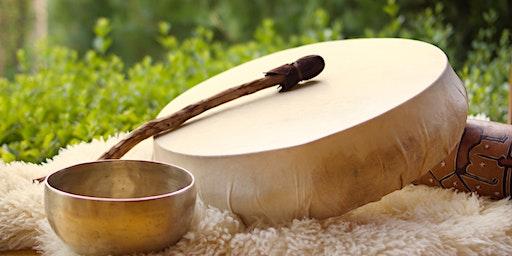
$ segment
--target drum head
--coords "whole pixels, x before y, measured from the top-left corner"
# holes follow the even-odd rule
[[[241,154],[291,147],[311,142],[349,128],[381,115],[414,97],[432,85],[444,72],[448,65],[446,55],[439,49],[429,44],[417,41],[396,39],[376,39],[372,40],[350,40],[321,43],[287,50],[266,56],[231,69],[201,83],[178,97],[163,109],[159,116],[170,114],[192,103],[206,98],[231,87],[262,77],[264,72],[282,64],[291,62],[305,55],[317,54],[323,57],[326,63],[324,71],[316,78],[301,85],[294,91],[279,94],[276,88],[270,88],[236,100],[207,112],[187,123],[186,128],[177,130],[158,139],[157,143],[167,150],[182,154],[210,156]]]
[[[169,115],[188,105],[240,84],[262,77],[264,72],[307,55],[315,54],[324,57],[325,69],[320,75],[288,92],[279,93],[276,86],[233,101],[206,112],[188,122],[182,128],[155,139],[155,159],[185,167],[197,176],[200,195],[207,203],[239,213],[247,220],[253,217],[266,219],[272,222],[303,216],[325,217],[339,214],[380,197],[413,181],[445,157],[460,139],[466,119],[467,101],[464,86],[449,64],[446,56],[439,48],[423,42],[403,39],[357,39],[312,44],[271,54],[233,68],[201,83],[175,99],[164,108],[159,116]]]

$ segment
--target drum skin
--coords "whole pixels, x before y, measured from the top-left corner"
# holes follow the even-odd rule
[[[319,54],[325,59],[326,68],[318,77],[289,92],[279,94],[276,88],[270,88],[211,110],[188,122],[180,129],[154,139],[154,159],[183,167],[195,175],[200,198],[206,203],[238,214],[246,224],[279,224],[295,218],[311,217],[320,218],[336,216],[373,201],[414,181],[447,156],[459,142],[466,122],[467,110],[467,99],[464,86],[449,64],[445,54],[435,46],[417,41],[401,39],[354,39],[313,44],[278,52],[243,64],[203,82],[176,98],[163,109],[159,116],[168,115],[194,102],[236,85],[261,77],[261,73],[308,54]]]

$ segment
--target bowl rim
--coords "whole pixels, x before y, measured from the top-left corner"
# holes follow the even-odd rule
[[[113,202],[134,202],[147,201],[159,199],[179,195],[177,194],[182,194],[190,190],[195,184],[195,178],[193,174],[185,168],[172,164],[156,161],[124,159],[104,159],[106,160],[101,160],[85,162],[69,166],[58,170],[52,173],[46,177],[44,183],[46,188],[57,194],[77,199],[94,201]],[[75,167],[85,165],[104,162],[122,162],[140,162],[153,164],[157,164],[166,166],[176,168],[186,174],[191,178],[191,182],[186,186],[178,190],[167,193],[151,196],[142,197],[124,198],[118,198],[98,197],[82,195],[66,192],[54,187],[48,183],[48,179],[53,175]]]

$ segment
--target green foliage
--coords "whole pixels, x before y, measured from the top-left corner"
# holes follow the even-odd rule
[[[30,0],[1,0],[0,5],[0,75],[12,76],[16,70],[14,63],[16,62],[16,49],[23,46],[30,38],[30,34],[29,32],[32,27],[31,24],[35,19],[33,12],[31,9]]]
[[[509,30],[504,30],[500,35],[500,40],[494,41],[497,32],[494,26],[497,18],[495,11],[490,11],[483,14],[488,25],[479,31],[477,39],[472,44],[472,48],[460,73],[464,80],[467,89],[469,93],[470,105],[470,113],[473,114],[481,113],[485,114],[495,121],[505,122],[507,115],[508,98],[509,90],[507,82],[507,77],[510,71],[510,67],[512,60],[512,44]]]
[[[79,0],[75,1],[63,0],[49,0],[49,34],[57,43],[66,45],[83,53],[89,48],[94,36],[90,29],[98,17],[106,17],[111,19],[113,44],[110,51],[119,56],[129,65],[139,60],[147,54],[158,60],[164,53],[155,40],[150,40],[158,35],[158,22],[165,21],[172,24],[173,34],[180,40],[189,37],[196,26],[204,27],[212,31],[215,39],[226,42],[235,43],[251,40],[255,31],[264,19],[272,19],[277,32],[287,37],[302,34],[316,25],[319,17],[315,15],[316,10],[323,9],[327,16],[342,24],[345,36],[350,38],[365,36],[365,29],[389,35],[397,32],[402,25],[414,20],[418,20],[417,29],[421,26],[427,30],[434,29],[418,18],[428,9],[432,10],[431,22],[436,21],[440,2],[444,5],[440,13],[445,22],[452,24],[453,30],[457,32],[450,35],[450,45],[457,45],[451,56],[459,65],[465,58],[466,52],[471,49],[471,43],[478,33],[479,28],[483,27],[486,23],[481,13],[494,8],[498,17],[494,25],[498,32],[497,41],[502,30],[512,24],[512,3],[507,0],[484,1],[480,0],[455,0],[449,1],[433,0],[397,0],[393,1],[357,0],[253,0],[249,1],[231,0],[161,0],[157,1],[137,0]],[[395,22],[388,22],[390,17],[396,17]]]
[[[96,23],[94,30],[96,36],[94,39],[93,44],[93,48],[98,52],[102,54],[105,54],[106,52],[110,47],[112,43],[112,39],[109,37],[109,33],[110,33],[112,29],[109,20],[105,18],[99,18]]]
[[[291,36],[282,36],[275,19],[264,19],[254,32],[252,39],[242,43],[230,44],[217,39],[214,30],[203,27],[196,28],[188,38],[179,38],[174,32],[174,26],[163,20],[155,26],[158,33],[155,39],[164,53],[158,60],[148,56],[133,65],[128,65],[111,51],[116,42],[111,36],[115,31],[114,21],[99,18],[94,29],[93,50],[88,50],[83,54],[65,47],[42,45],[36,50],[34,55],[22,50],[17,52],[19,71],[12,80],[0,79],[0,115],[4,118],[0,124],[0,156],[3,161],[21,160],[35,162],[40,162],[56,154],[59,148],[74,143],[130,130],[153,117],[172,98],[198,83],[232,66],[281,49],[315,42],[340,39],[346,37],[347,22],[331,17],[329,12],[318,8],[312,12],[302,32]],[[494,25],[498,18],[495,12],[490,11],[485,14],[486,26],[480,30],[466,58],[455,66],[468,88],[472,113],[486,113],[494,120],[504,121],[506,113],[506,82],[512,49],[509,30],[499,30]],[[423,40],[438,45],[451,57],[457,55],[457,45],[454,40],[454,29],[443,16],[443,6],[439,4],[424,10],[415,17],[402,14],[400,6],[394,0],[389,0],[382,8],[387,21],[377,29],[371,28],[365,30],[365,35],[382,37],[399,36]]]
[[[286,47],[292,43],[278,36],[271,20],[266,20],[256,33],[256,41],[230,45],[213,40],[213,31],[200,27],[194,30],[193,36],[184,40],[180,40],[170,34],[170,25],[164,22],[160,23],[158,40],[166,52],[164,60],[155,62],[149,55],[131,67],[126,67],[119,57],[108,53],[111,42],[109,37],[110,25],[108,19],[99,19],[94,29],[95,34],[94,49],[86,52],[82,57],[75,51],[68,48],[44,45],[39,46],[37,58],[31,57],[23,50],[18,51],[19,72],[12,81],[0,79],[0,116],[4,117],[0,125],[0,156],[3,161],[21,160],[33,162],[40,162],[56,154],[61,147],[70,144],[133,129],[145,121],[152,119],[162,107],[178,94],[214,75],[235,65]],[[336,39],[341,36],[325,28],[330,33],[313,33],[294,38],[293,43],[297,45],[315,41]]]
[[[412,38],[429,42],[443,49],[448,55],[453,65],[458,66],[457,60],[454,56],[457,49],[454,47],[457,42],[453,40],[453,27],[449,24],[446,23],[443,13],[444,8],[442,4],[437,4],[433,7],[428,7],[416,16],[407,17],[400,13],[400,8],[395,0],[388,0],[386,5],[383,7],[383,11],[388,15],[389,22],[377,31],[370,29],[365,29],[365,37],[393,37]]]

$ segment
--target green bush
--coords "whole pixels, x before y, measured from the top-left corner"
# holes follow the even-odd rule
[[[487,27],[483,28],[479,31],[477,39],[472,44],[472,49],[469,53],[460,74],[464,81],[469,94],[470,104],[470,113],[481,113],[485,114],[495,121],[505,122],[508,111],[508,98],[509,90],[507,81],[507,77],[510,71],[510,67],[512,60],[512,47],[511,38],[509,30],[505,30],[501,33],[499,42],[491,40],[496,36],[497,32],[493,25],[496,21],[497,16],[492,10],[483,14],[487,23]]]
[[[158,60],[162,53],[155,40],[146,40],[158,34],[156,25],[161,19],[173,23],[173,33],[180,39],[188,37],[195,26],[204,26],[214,32],[214,38],[233,43],[252,39],[253,31],[260,25],[260,21],[266,18],[272,18],[279,33],[289,36],[303,33],[304,28],[308,28],[316,21],[313,15],[316,9],[322,8],[334,19],[342,23],[346,37],[360,37],[366,29],[380,31],[392,8],[387,8],[385,12],[380,11],[385,6],[389,6],[388,1],[362,0],[253,0],[249,1],[231,0],[196,0],[192,1],[180,0],[161,0],[157,1],[137,0],[82,0],[78,1],[60,0],[47,0],[49,5],[49,35],[54,41],[84,52],[89,48],[94,35],[90,29],[98,17],[108,17],[112,22],[113,31],[112,36],[113,40],[112,51],[130,65],[147,54]],[[485,24],[481,12],[494,8],[498,17],[493,26],[500,32],[512,24],[512,2],[505,0],[484,1],[480,0],[395,0],[401,6],[399,15],[406,19],[413,19],[429,7],[433,10],[440,1],[445,7],[442,14],[446,21],[451,23],[457,33],[451,34],[450,45],[456,45],[458,49],[456,53],[457,61],[463,58],[479,28]],[[2,12],[0,7],[0,17]]]
[[[267,19],[256,29],[253,39],[244,43],[228,44],[214,40],[213,31],[200,27],[194,30],[193,36],[181,41],[172,35],[170,23],[161,22],[158,27],[160,34],[156,40],[167,52],[161,60],[156,61],[148,56],[128,68],[118,56],[108,53],[111,44],[109,19],[99,19],[94,29],[96,36],[93,43],[94,49],[88,51],[82,56],[68,48],[42,44],[34,52],[18,51],[19,70],[12,80],[0,79],[0,114],[3,118],[0,124],[0,157],[4,161],[20,160],[34,162],[41,162],[57,153],[58,149],[67,145],[129,130],[154,117],[161,108],[177,95],[211,76],[238,64],[281,49],[316,42],[343,38],[343,23],[332,21],[326,11],[316,10],[309,28],[301,34],[288,37],[281,36],[275,28],[273,20]],[[478,38],[464,63],[454,65],[468,86],[470,94],[472,113],[485,113],[495,120],[504,120],[506,113],[506,100],[507,92],[505,86],[511,51],[510,36],[507,31],[503,32],[499,42],[494,42],[492,24],[494,17],[491,11],[486,13],[489,26],[481,30]],[[427,9],[417,17],[409,18],[402,16],[398,7],[394,1],[389,1],[384,10],[389,20],[380,30],[367,29],[365,35],[379,37],[398,36],[414,38],[434,43],[445,50],[452,57],[456,48],[449,40],[454,32],[451,25],[446,23],[441,15],[442,5]]]
[[[108,35],[110,29],[109,20],[99,19],[94,30],[97,36],[94,40],[94,48],[81,57],[74,51],[68,48],[43,45],[36,50],[37,56],[33,56],[22,50],[18,51],[19,71],[13,80],[0,79],[0,116],[4,117],[0,125],[0,155],[2,160],[6,162],[17,160],[40,162],[55,155],[61,147],[81,141],[89,141],[93,138],[112,135],[118,132],[131,130],[145,121],[152,119],[162,107],[178,94],[208,78],[235,65],[283,48],[292,44],[277,36],[271,20],[266,20],[255,34],[256,40],[241,44],[227,45],[212,40],[212,32],[203,28],[196,28],[193,37],[180,41],[169,34],[169,24],[160,23],[160,35],[158,40],[167,53],[164,61],[154,61],[148,56],[131,67],[125,67],[118,56],[106,54],[111,41]],[[321,33],[313,33],[293,39],[295,45],[322,40],[331,40],[339,38],[339,32],[324,28]]]

